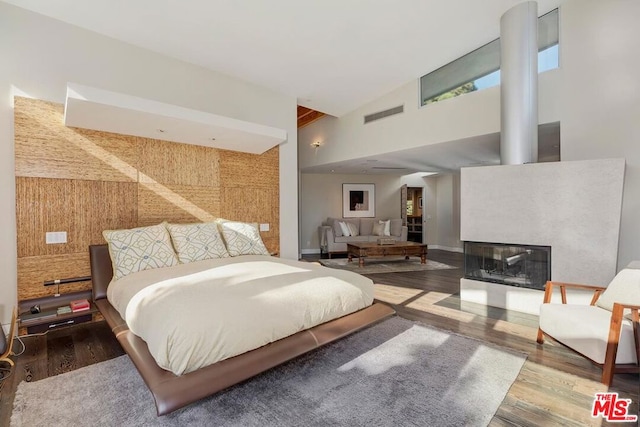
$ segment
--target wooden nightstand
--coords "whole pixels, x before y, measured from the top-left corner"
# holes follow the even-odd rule
[[[24,300],[19,302],[19,320],[20,334],[23,334],[25,328],[27,334],[39,333],[58,328],[91,321],[93,320],[93,315],[99,312],[91,300],[92,296],[92,292],[88,290],[63,294],[57,297],[53,296]],[[89,310],[60,314],[56,313],[58,307],[67,306],[72,300],[87,299],[90,304]],[[30,308],[35,305],[39,305],[43,316],[31,317]],[[51,312],[51,315],[46,315],[47,312]]]

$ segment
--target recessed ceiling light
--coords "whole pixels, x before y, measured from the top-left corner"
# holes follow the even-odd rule
[[[213,137],[209,139],[212,141],[215,141],[216,139],[217,138]]]
[[[333,169],[332,168],[330,172],[332,172],[332,173],[336,171]]]

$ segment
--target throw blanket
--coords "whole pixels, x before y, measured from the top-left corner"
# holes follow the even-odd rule
[[[256,255],[201,261],[164,268],[140,271],[112,282],[108,288],[107,298],[126,322],[131,331],[145,341],[159,366],[180,375],[257,348],[295,333],[356,311],[373,304],[373,284],[371,280],[352,272],[332,269],[314,264],[266,256]]]

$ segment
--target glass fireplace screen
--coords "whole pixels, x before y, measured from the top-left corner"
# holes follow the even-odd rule
[[[543,290],[546,282],[551,279],[551,246],[540,246],[476,242],[464,242],[465,278],[501,284]]]

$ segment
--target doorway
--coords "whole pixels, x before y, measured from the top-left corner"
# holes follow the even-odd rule
[[[423,243],[423,213],[424,209],[423,202],[423,187],[407,187],[406,210],[406,224],[408,228],[408,241]]]

